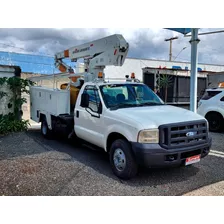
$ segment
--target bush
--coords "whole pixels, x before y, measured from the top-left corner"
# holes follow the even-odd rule
[[[30,125],[28,120],[19,120],[14,118],[16,117],[12,114],[8,114],[6,115],[0,115],[0,135],[4,135],[12,132],[16,132],[25,131],[27,130],[29,125]]]

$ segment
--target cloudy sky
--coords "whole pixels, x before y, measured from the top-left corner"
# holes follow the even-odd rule
[[[134,28],[128,29],[111,29],[107,28],[103,29],[85,28],[83,29],[80,28],[76,29],[0,29],[0,51],[6,51],[24,53],[54,55],[54,53],[58,52],[67,48],[116,33],[122,34],[129,43],[130,44],[130,48],[128,56],[138,58],[162,59],[169,60],[169,42],[165,42],[164,39],[169,38],[174,36],[178,36],[178,39],[173,41],[173,60],[180,61],[190,61],[190,42],[189,44],[190,37],[185,37],[181,34],[168,30],[160,28],[156,29],[145,28],[143,29]],[[219,33],[217,34],[203,35],[199,37],[201,41],[198,46],[199,48],[199,63],[224,64],[224,47],[223,43],[224,33]],[[199,33],[218,30],[224,30],[224,28],[208,29],[203,28],[199,30]],[[183,51],[182,49],[186,47]]]

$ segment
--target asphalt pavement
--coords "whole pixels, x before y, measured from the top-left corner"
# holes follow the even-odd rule
[[[110,167],[108,155],[103,152],[88,148],[75,142],[60,139],[48,140],[43,138],[38,127],[29,130],[27,133],[17,133],[4,137],[0,137],[0,179],[5,181],[0,182],[0,195],[132,195],[151,195],[155,196],[162,195],[168,196],[181,195],[224,195],[223,183],[224,179],[224,133],[211,133],[213,140],[211,152],[208,156],[192,166],[164,169],[149,169],[141,168],[139,174],[133,179],[126,181],[118,179],[112,172]],[[208,187],[213,185],[213,190]],[[219,187],[214,187],[217,183]]]

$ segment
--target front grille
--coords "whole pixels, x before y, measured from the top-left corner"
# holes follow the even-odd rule
[[[162,125],[159,127],[160,137],[160,142],[161,147],[168,149],[180,148],[187,147],[193,145],[197,145],[205,143],[208,141],[208,136],[207,125],[206,121],[202,120],[198,121],[180,123],[176,123],[172,124]]]

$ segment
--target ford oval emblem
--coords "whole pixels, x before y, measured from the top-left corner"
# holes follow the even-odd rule
[[[187,135],[185,136],[189,137],[193,136],[197,133],[195,132],[189,132],[185,134]]]

